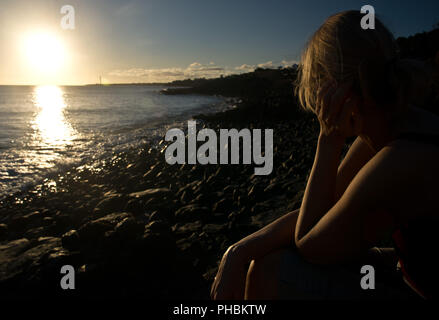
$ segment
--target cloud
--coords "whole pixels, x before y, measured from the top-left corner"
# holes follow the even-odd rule
[[[213,62],[212,64],[212,62],[207,65],[203,65],[197,62],[193,62],[195,63],[190,64],[186,71],[191,72],[220,72],[225,70],[224,68],[216,66]]]
[[[159,69],[135,68],[120,70],[114,70],[108,73],[109,76],[117,78],[124,78],[121,80],[126,80],[138,82],[167,82],[177,80],[181,80],[189,78],[215,78],[224,75],[230,74],[231,72],[222,67],[216,66],[213,62],[206,65],[197,62],[193,62],[187,68],[165,68]]]
[[[241,70],[244,71],[249,72],[253,71],[256,67],[253,65],[244,64],[242,65],[234,68],[237,70]]]
[[[194,62],[190,64],[185,68],[178,67],[170,68],[135,68],[119,70],[114,70],[108,73],[108,77],[111,82],[170,82],[176,80],[182,80],[190,78],[216,78],[222,75],[225,76],[233,74],[239,74],[253,71],[257,68],[268,68],[287,67],[297,62],[293,60],[289,61],[283,60],[282,62],[274,64],[273,61],[269,61],[255,65],[245,64],[232,68],[219,66],[212,62],[205,64]]]
[[[300,63],[296,60],[282,60],[280,64],[281,64],[282,67],[290,67],[296,64],[298,64]]]
[[[263,63],[256,65],[260,68],[275,68],[272,61],[268,61],[264,63]]]
[[[191,64],[190,64],[188,68],[196,68],[202,66],[200,63],[196,62],[195,62]]]
[[[184,78],[184,70],[180,68],[173,68],[153,69],[135,68],[130,69],[122,70],[114,70],[108,73],[109,76],[113,78],[114,77],[119,79],[121,78],[126,81],[139,82],[167,82],[175,80]]]

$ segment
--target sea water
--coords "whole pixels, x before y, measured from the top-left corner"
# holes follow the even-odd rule
[[[216,112],[227,107],[226,101],[219,97],[195,95],[164,95],[159,92],[163,87],[140,85],[121,85],[97,86],[0,86],[0,198],[33,184],[50,172],[67,168],[78,163],[102,157],[109,153],[120,151],[126,148],[138,145],[155,137],[164,137],[165,127],[177,121],[188,119],[194,114]]]

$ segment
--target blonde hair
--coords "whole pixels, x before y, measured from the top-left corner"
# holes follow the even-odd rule
[[[397,44],[391,32],[383,25],[379,19],[375,18],[375,29],[362,29],[360,25],[361,18],[365,16],[358,11],[351,11],[343,12],[330,16],[314,34],[309,41],[302,55],[299,71],[296,83],[296,93],[303,108],[314,111],[318,92],[322,85],[327,81],[335,81],[339,83],[349,80],[353,82],[355,92],[364,99],[370,99],[378,105],[384,105],[397,108],[406,100],[404,94],[410,81],[405,64],[398,59],[399,52]]]

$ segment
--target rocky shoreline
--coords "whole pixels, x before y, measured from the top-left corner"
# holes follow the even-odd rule
[[[307,113],[291,118],[258,119],[250,116],[246,118],[234,109],[211,116],[198,116],[200,127],[218,128],[274,128],[274,170],[269,176],[254,176],[254,165],[169,165],[164,159],[165,141],[120,153],[106,160],[73,168],[69,171],[48,178],[41,184],[2,200],[0,211],[0,295],[5,298],[63,297],[68,296],[93,298],[118,297],[144,297],[160,299],[208,299],[210,285],[216,272],[219,260],[228,246],[283,214],[298,207],[312,162],[317,134],[317,124]],[[62,290],[59,285],[61,277],[60,270],[62,265],[73,265],[77,281],[75,290]]]

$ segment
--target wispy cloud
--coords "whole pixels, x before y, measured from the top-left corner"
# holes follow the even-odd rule
[[[274,66],[273,67],[273,62],[271,61],[266,61],[268,62],[258,64],[257,66],[260,68],[273,68]]]
[[[282,60],[280,64],[283,67],[290,67],[296,64],[299,64],[299,61],[295,60]]]
[[[267,62],[256,64],[258,65],[254,65],[244,64],[235,68],[237,70],[242,70],[248,72],[254,71],[257,68],[276,68],[280,66],[285,66],[283,65],[283,61],[279,64],[274,64],[273,61],[267,61]]]
[[[255,66],[253,65],[243,64],[243,65],[236,67],[235,66],[235,70],[240,70],[244,71],[249,72],[253,71],[255,68]]]
[[[108,76],[119,79],[124,79],[133,81],[158,82],[167,82],[177,80],[181,80],[189,78],[214,78],[223,75],[231,74],[232,72],[223,67],[218,66],[213,63],[205,64],[195,62],[184,68],[177,67],[173,68],[135,68],[120,70],[114,70],[108,73]]]
[[[214,78],[233,74],[237,74],[254,71],[257,68],[268,68],[287,67],[293,65],[296,61],[286,61],[284,60],[274,65],[273,61],[269,61],[255,65],[245,64],[232,68],[219,66],[212,62],[205,64],[194,62],[185,68],[178,67],[170,68],[137,68],[114,70],[108,73],[108,78],[113,82],[121,81],[122,82],[170,82],[176,80],[181,80],[191,78]]]

